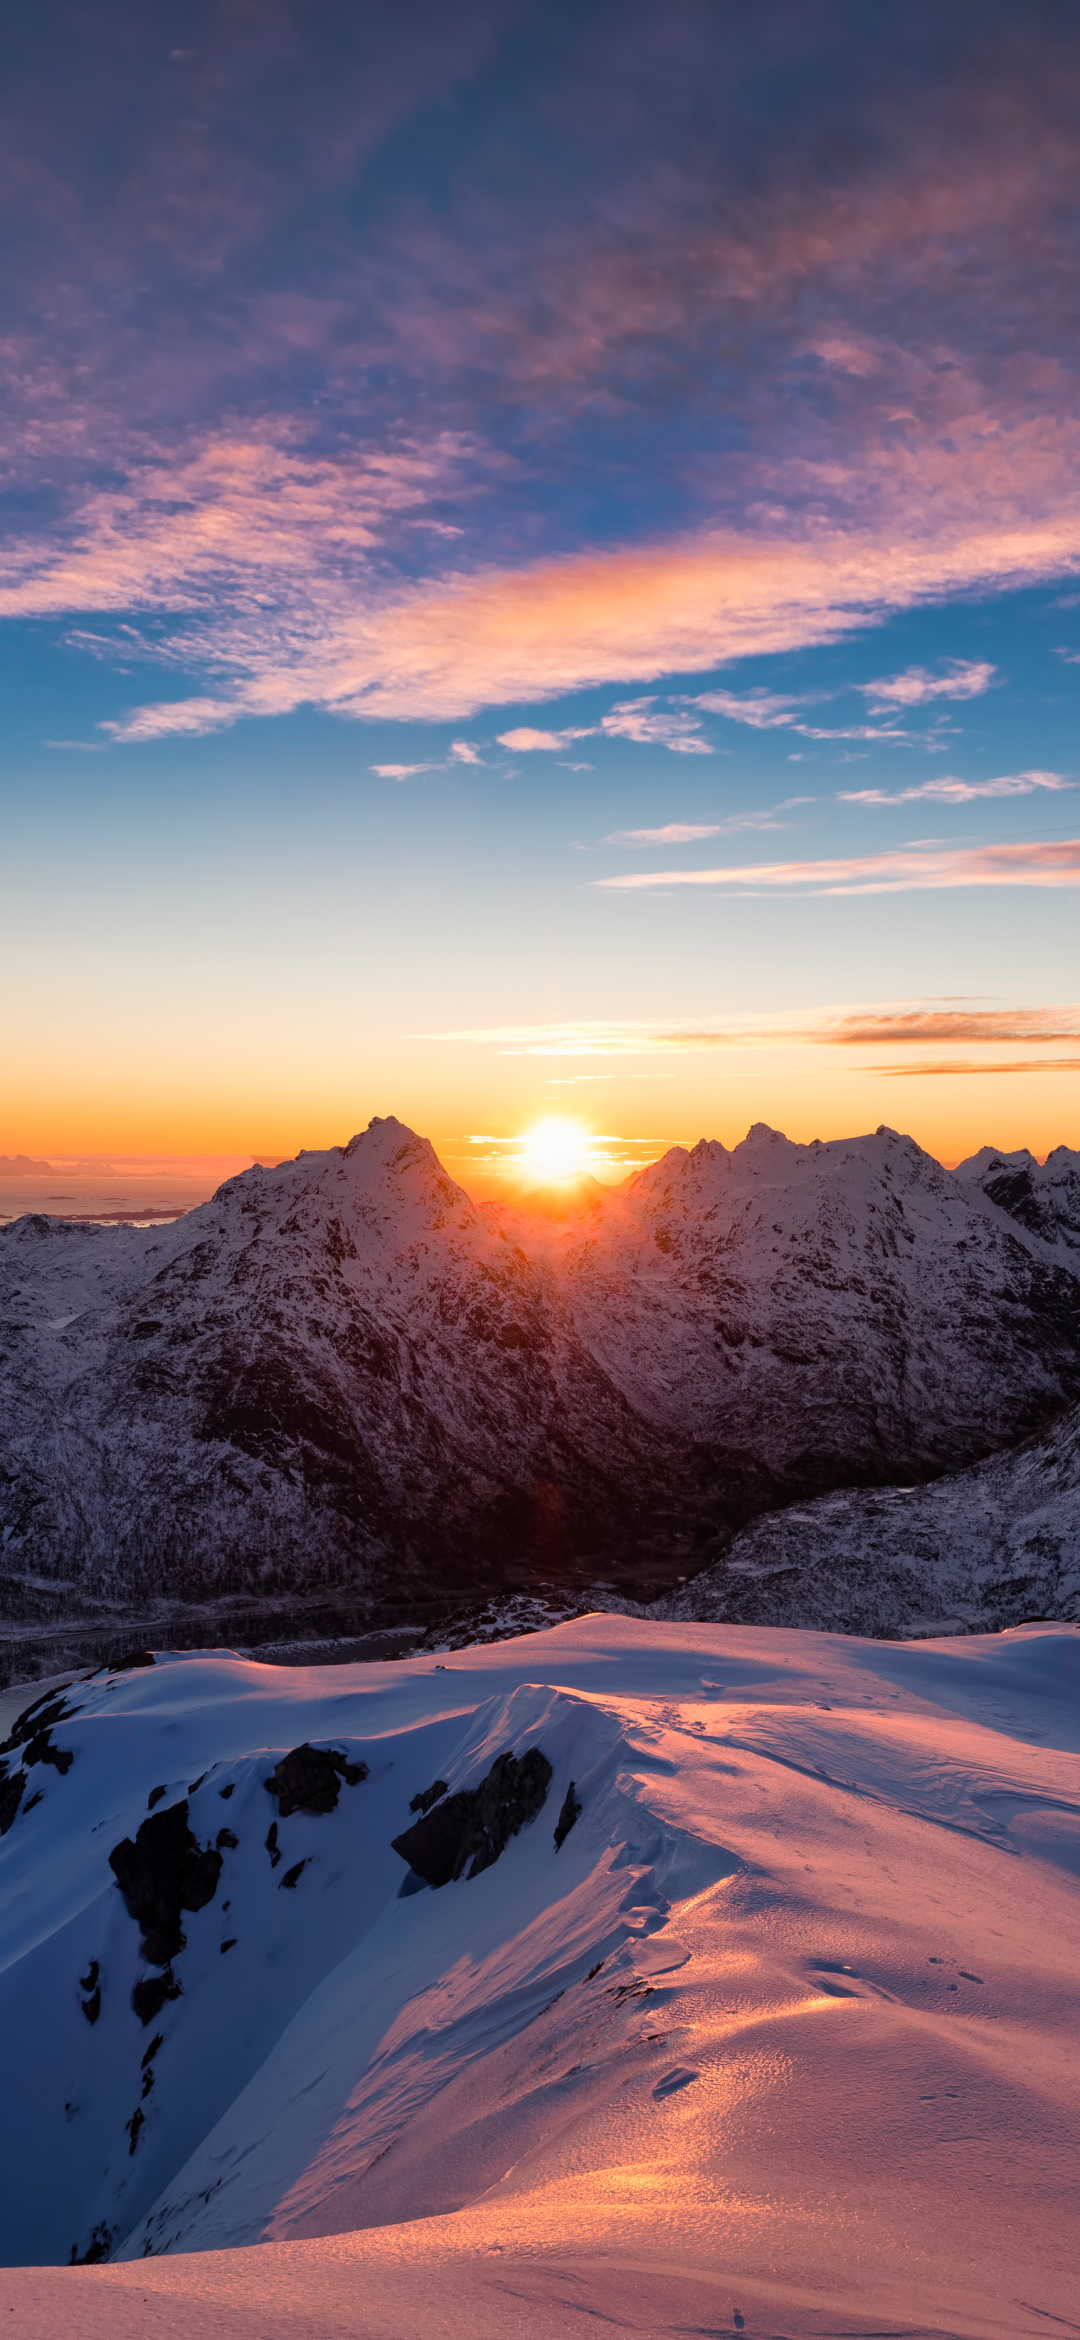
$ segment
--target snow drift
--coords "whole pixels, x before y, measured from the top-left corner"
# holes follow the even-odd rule
[[[0,1844],[0,1993],[9,2107],[0,2198],[0,2304],[22,2336],[258,2332],[265,2340],[345,2331],[561,2334],[587,2314],[636,2332],[939,2332],[979,2340],[1068,2328],[1076,2301],[1077,1993],[1075,1946],[1080,1854],[1080,1634],[1066,1627],[918,1645],[601,1617],[435,1663],[283,1670],[204,1652],[66,1684],[20,1723],[10,1692],[0,1714],[25,1784]],[[481,1853],[427,1885],[406,1857],[441,1806]],[[29,1755],[43,1735],[65,1764]]]

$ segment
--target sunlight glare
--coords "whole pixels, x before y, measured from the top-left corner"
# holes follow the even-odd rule
[[[522,1143],[521,1166],[526,1176],[535,1184],[548,1184],[580,1176],[588,1169],[591,1146],[590,1134],[577,1123],[561,1117],[548,1117],[525,1135]]]

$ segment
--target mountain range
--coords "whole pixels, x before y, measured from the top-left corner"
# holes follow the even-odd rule
[[[1015,1567],[1003,1519],[1018,1511],[1049,1554],[1046,1504],[1071,1505],[1080,1392],[1080,1154],[979,1154],[952,1173],[895,1131],[802,1146],[759,1124],[732,1151],[715,1141],[672,1150],[621,1188],[591,1193],[569,1219],[467,1197],[422,1138],[387,1117],[343,1145],[243,1173],[170,1228],[81,1226],[37,1213],[0,1230],[0,1595],[9,1637],[43,1659],[58,1635],[171,1623],[178,1646],[246,1616],[250,1642],[314,1616],[351,1631],[542,1583],[571,1602],[591,1594],[640,1603],[704,1599],[750,1619],[791,1601],[807,1623],[840,1599],[828,1554],[843,1548],[864,1629],[897,1631],[960,1600],[972,1626],[1072,1600],[1068,1566]],[[963,1585],[937,1597],[934,1554],[978,1542]],[[980,1524],[988,1509],[1000,1523],[994,1559]],[[907,1576],[896,1557],[915,1534],[918,1550]],[[901,1484],[916,1491],[900,1500],[863,1492]]]

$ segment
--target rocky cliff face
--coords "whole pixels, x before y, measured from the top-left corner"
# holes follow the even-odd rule
[[[801,1147],[760,1126],[730,1153],[714,1142],[671,1153],[616,1194],[565,1223],[470,1200],[445,1174],[428,1143],[389,1118],[338,1148],[232,1179],[212,1201],[167,1230],[84,1228],[26,1218],[0,1234],[1,1516],[3,1611],[24,1626],[174,1600],[351,1598],[385,1614],[389,1604],[537,1580],[583,1586],[603,1576],[648,1599],[720,1552],[755,1514],[826,1490],[952,1472],[1037,1429],[1080,1393],[1080,1163],[1061,1149],[1048,1166],[988,1154],[951,1175],[896,1133]]]

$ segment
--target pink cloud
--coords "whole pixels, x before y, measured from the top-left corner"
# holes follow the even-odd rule
[[[594,735],[596,727],[577,727],[554,731],[523,726],[498,735],[498,744],[513,752],[557,752],[578,739]]]
[[[600,730],[609,736],[623,737],[641,744],[660,745],[675,753],[710,754],[714,752],[709,744],[700,737],[700,719],[682,712],[656,713],[654,697],[650,696],[616,704],[601,720]]]
[[[934,676],[924,667],[915,666],[897,675],[857,686],[870,702],[873,710],[917,706],[939,699],[954,701],[970,699],[983,694],[990,688],[997,670],[989,661],[945,660],[945,674]]]
[[[719,713],[729,719],[760,729],[789,725],[793,719],[792,712],[801,702],[795,698],[760,689],[741,694],[726,690],[716,690],[696,695],[690,703],[704,710]]]
[[[629,846],[647,846],[655,844],[680,843],[695,841],[719,834],[719,824],[701,825],[671,823],[659,828],[617,831],[610,834],[604,841]]]
[[[1008,844],[979,848],[951,849],[928,845],[887,853],[828,860],[749,865],[698,871],[672,871],[611,877],[591,882],[602,890],[616,891],[667,889],[674,886],[719,887],[737,891],[806,890],[816,894],[855,894],[981,886],[1029,885],[1058,888],[1080,886],[1080,843],[1080,839],[1060,842]]]
[[[1073,788],[1077,784],[1051,772],[1033,770],[970,783],[952,776],[942,775],[920,785],[891,793],[878,790],[839,792],[839,801],[857,804],[879,806],[922,800],[965,803],[982,798],[1009,798],[1028,794],[1038,790],[1059,791]]]

